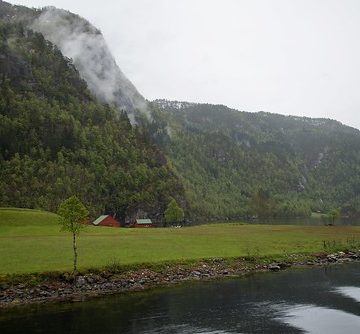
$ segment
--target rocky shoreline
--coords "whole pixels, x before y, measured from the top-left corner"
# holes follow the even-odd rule
[[[324,253],[308,256],[290,255],[284,260],[277,262],[269,262],[263,259],[250,258],[240,258],[236,260],[212,259],[201,261],[191,265],[176,264],[167,266],[160,270],[155,270],[146,268],[118,273],[107,270],[96,272],[91,272],[78,276],[75,281],[66,274],[59,275],[55,278],[47,278],[37,283],[25,280],[17,283],[6,281],[0,283],[0,308],[7,308],[33,304],[53,302],[77,302],[96,297],[114,294],[141,291],[157,287],[163,287],[188,281],[221,279],[227,277],[239,277],[250,273],[270,271],[279,271],[291,267],[316,266],[327,266],[333,264],[360,261],[360,250],[355,252],[340,252],[328,254]]]

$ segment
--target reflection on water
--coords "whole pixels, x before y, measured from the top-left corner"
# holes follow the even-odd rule
[[[360,323],[359,293],[360,289],[360,263],[324,268],[290,270],[276,273],[256,274],[245,278],[213,282],[206,282],[193,283],[182,286],[126,296],[107,297],[83,303],[51,306],[39,306],[24,310],[0,312],[0,334],[21,333],[69,333],[146,334],[201,333],[222,334],[245,333],[308,333],[325,334],[338,333],[359,333]]]
[[[360,288],[354,287],[338,287],[333,291],[339,293],[345,296],[353,299],[357,301],[358,302],[360,302]]]
[[[353,314],[342,311],[309,305],[290,307],[288,310],[284,311],[284,316],[279,318],[279,320],[302,330],[307,333],[311,333],[358,334],[360,331],[360,317]]]

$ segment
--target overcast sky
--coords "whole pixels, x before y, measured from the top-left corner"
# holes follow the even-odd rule
[[[276,113],[316,117],[333,118],[360,129],[360,0],[115,0],[98,1],[82,0],[7,0],[12,3],[35,7],[50,5],[69,10],[86,18],[102,31],[121,69],[147,99],[163,98],[197,102],[217,103],[248,111],[266,111]]]

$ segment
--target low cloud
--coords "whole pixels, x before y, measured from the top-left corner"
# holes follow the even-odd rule
[[[135,110],[146,111],[146,101],[139,93],[132,83],[126,78],[117,65],[100,31],[84,19],[67,11],[53,7],[49,7],[44,9],[42,13],[33,23],[31,27],[34,30],[42,33],[46,39],[50,41],[58,47],[65,56],[72,59],[81,76],[87,83],[89,88],[96,97],[100,100],[115,106],[132,114]]]

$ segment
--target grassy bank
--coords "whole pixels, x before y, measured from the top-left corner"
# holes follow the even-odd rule
[[[112,265],[133,265],[141,263],[160,263],[166,261],[189,261],[206,258],[228,258],[244,256],[258,257],[267,256],[282,256],[286,254],[294,254],[318,252],[323,251],[324,247],[336,247],[343,244],[347,244],[349,240],[360,240],[360,227],[352,226],[306,226],[222,224],[223,225],[207,225],[177,229],[118,229],[95,227],[88,227],[79,238],[79,261],[80,269],[97,268]],[[56,215],[45,212],[29,210],[5,209],[0,210],[0,274],[21,274],[51,271],[71,271],[72,257],[71,238],[69,234],[61,232],[57,222]]]

